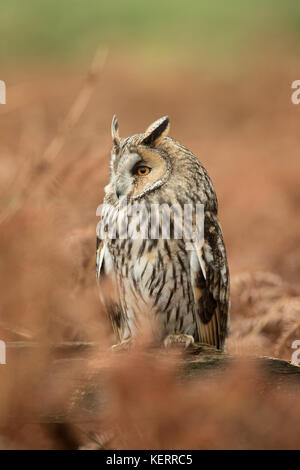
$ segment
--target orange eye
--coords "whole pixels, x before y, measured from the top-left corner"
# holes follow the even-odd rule
[[[136,174],[140,176],[145,176],[149,174],[151,170],[149,167],[145,166],[139,166],[136,170]]]

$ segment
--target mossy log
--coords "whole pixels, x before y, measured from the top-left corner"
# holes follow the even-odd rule
[[[45,372],[47,382],[49,375],[57,388],[65,386],[66,380],[71,380],[69,403],[67,409],[51,411],[50,415],[42,412],[36,421],[47,423],[75,423],[92,422],[99,414],[105,405],[105,380],[101,371],[101,367],[98,367],[96,372],[85,372],[87,357],[86,353],[99,347],[96,343],[74,342],[67,342],[51,346],[57,357]],[[271,386],[277,389],[290,385],[290,393],[299,396],[300,388],[300,367],[292,364],[287,361],[270,357],[246,357],[233,356],[207,345],[195,344],[183,354],[178,354],[178,380],[187,380],[201,378],[220,378],[229,368],[241,359],[246,367],[256,366],[261,373],[255,376],[260,389]],[[42,349],[46,347],[38,343],[20,342],[7,343],[8,352],[19,355],[26,351]],[[149,358],[149,354],[156,360],[168,354],[167,350],[156,350],[142,353]],[[84,372],[66,379],[66,370],[75,364],[80,365],[78,369]],[[120,359],[124,352],[119,351]]]

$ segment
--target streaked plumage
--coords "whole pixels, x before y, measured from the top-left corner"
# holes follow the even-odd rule
[[[183,208],[185,204],[204,204],[204,240],[194,242],[191,249],[187,251],[186,238],[176,239],[171,232],[171,239],[131,238],[121,239],[117,224],[116,238],[110,239],[98,233],[97,244],[97,277],[101,286],[102,276],[109,276],[116,289],[111,301],[106,294],[104,299],[118,342],[122,342],[134,336],[138,330],[139,319],[147,312],[155,319],[156,333],[160,341],[167,343],[183,339],[187,344],[191,335],[195,341],[211,344],[222,350],[227,335],[229,312],[229,275],[225,248],[221,229],[217,214],[218,208],[216,195],[208,174],[197,158],[186,148],[175,140],[167,136],[169,129],[169,118],[165,117],[153,123],[143,134],[139,134],[123,139],[119,138],[117,121],[114,116],[112,124],[113,147],[111,157],[111,178],[106,190],[104,202],[117,210],[124,195],[126,197],[128,209],[135,203],[143,203],[148,210],[154,204],[172,206],[177,203]],[[106,228],[112,227],[118,216],[114,210],[105,210],[101,221]],[[131,235],[138,226],[137,216],[133,215],[129,220],[128,228]],[[170,208],[171,226],[176,224],[176,217]],[[142,172],[146,173],[145,167],[150,168],[149,174],[138,175]],[[190,335],[185,337],[176,335]]]

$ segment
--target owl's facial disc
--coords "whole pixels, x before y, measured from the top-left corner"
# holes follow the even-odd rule
[[[141,159],[140,155],[135,152],[133,153],[126,153],[121,156],[116,172],[115,177],[115,190],[117,198],[125,196],[130,197],[133,191],[133,184],[134,182],[132,174],[133,170]]]
[[[111,179],[110,183],[106,188],[106,194],[118,199],[123,196],[133,199],[140,198],[146,193],[160,187],[167,179],[170,172],[170,159],[166,158],[166,153],[163,149],[162,142],[169,132],[170,124],[168,116],[159,119],[149,126],[143,134],[138,134],[122,140],[119,135],[119,125],[116,117],[114,116],[112,122],[111,133],[112,131],[113,148],[111,156]]]
[[[165,180],[167,171],[167,165],[166,161],[161,154],[159,150],[141,145],[136,148],[140,156],[140,160],[133,169],[133,180],[134,178],[132,197],[137,198],[150,191],[162,185]]]
[[[165,159],[161,156],[160,152],[155,149],[149,148],[142,145],[138,145],[133,149],[132,147],[128,152],[121,156],[115,176],[115,191],[118,198],[125,196],[131,199],[135,199],[140,197],[145,193],[163,184],[165,173],[166,175],[167,165]]]

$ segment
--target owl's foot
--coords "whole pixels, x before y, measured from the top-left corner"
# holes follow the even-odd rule
[[[170,334],[165,338],[163,343],[166,349],[167,348],[180,346],[178,347],[184,347],[184,349],[186,349],[190,346],[194,344],[194,337],[190,335],[184,334]]]
[[[129,338],[125,340],[112,346],[111,349],[114,352],[125,351],[129,350],[132,346],[134,341],[133,338]]]

